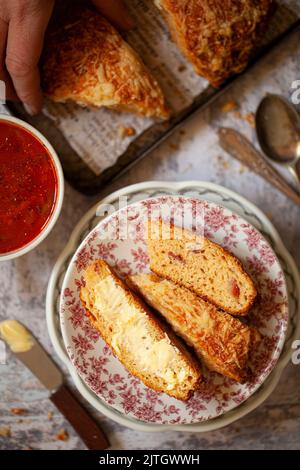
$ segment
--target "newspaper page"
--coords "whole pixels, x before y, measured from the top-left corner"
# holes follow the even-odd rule
[[[134,139],[153,124],[152,120],[127,113],[123,113],[103,108],[97,110],[80,107],[72,103],[58,104],[47,101],[43,112],[53,121],[53,124],[60,130],[71,146],[96,175],[100,175],[106,168],[113,166]],[[193,99],[204,91],[208,87],[208,82],[196,74],[191,66],[172,41],[164,19],[152,0],[129,0],[127,4],[136,24],[136,28],[126,35],[126,39],[138,53],[160,83],[172,112],[177,113],[192,103]],[[264,42],[268,41],[286,29],[300,16],[300,2],[296,0],[279,0],[277,12],[270,22],[270,27]],[[126,136],[122,131],[127,128],[134,129],[134,135]]]

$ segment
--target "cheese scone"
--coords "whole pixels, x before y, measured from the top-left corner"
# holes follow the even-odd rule
[[[239,320],[220,310],[212,304],[205,301],[189,290],[154,274],[139,274],[128,276],[127,283],[134,291],[141,295],[144,300],[164,317],[178,335],[182,337],[195,351],[198,356],[208,368],[242,383],[247,380],[248,372],[248,360],[252,350],[257,344],[260,338],[259,332],[243,323]]]
[[[204,237],[198,236],[194,233],[161,221],[149,221],[147,242],[150,261],[150,267],[153,272],[195,292],[199,296],[211,302],[225,311],[235,315],[245,315],[252,306],[257,294],[253,281],[245,271],[240,261],[233,255],[219,245]]]
[[[242,72],[248,62],[252,52],[266,28],[268,20],[274,9],[274,0],[154,0],[155,4],[160,8],[168,24],[174,40],[188,59],[193,65],[196,72],[210,81],[212,85],[217,87],[231,75]]]
[[[41,72],[42,88],[46,96],[57,102],[73,101],[82,106],[101,107],[107,107],[121,111],[133,112],[144,116],[165,119],[169,116],[163,93],[158,83],[136,53],[124,40],[114,27],[94,9],[78,5],[72,9],[72,5],[64,11],[60,11],[52,22],[46,35],[41,61]]]
[[[81,287],[81,299],[90,321],[118,358],[130,372],[141,380],[149,387],[157,391],[165,393],[179,400],[187,400],[199,387],[201,376],[199,364],[177,337],[160,322],[149,309],[116,275],[106,262],[99,259],[87,268],[84,275],[85,287]]]

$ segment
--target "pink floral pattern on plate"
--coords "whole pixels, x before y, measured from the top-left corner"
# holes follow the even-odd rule
[[[263,382],[274,367],[279,357],[284,343],[288,320],[288,296],[283,271],[272,249],[262,235],[252,226],[239,216],[225,208],[206,201],[178,196],[165,196],[158,198],[148,199],[124,208],[105,219],[89,234],[79,247],[70,264],[64,280],[60,309],[62,331],[67,350],[74,365],[82,378],[98,397],[121,412],[143,421],[167,424],[190,424],[212,419],[231,410],[247,399]],[[95,330],[91,327],[79,298],[80,287],[84,284],[83,271],[94,259],[103,258],[117,270],[120,275],[124,274],[149,271],[149,260],[145,241],[146,221],[150,212],[156,217],[172,220],[175,224],[180,225],[184,217],[184,226],[201,233],[230,250],[242,261],[247,271],[252,275],[259,292],[259,298],[249,315],[250,322],[257,327],[264,337],[260,346],[251,356],[250,365],[253,375],[251,381],[241,385],[228,378],[203,368],[204,380],[199,391],[187,402],[180,402],[164,394],[155,392],[147,387],[124,368]]]

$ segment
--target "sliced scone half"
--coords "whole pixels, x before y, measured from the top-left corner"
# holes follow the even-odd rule
[[[105,261],[98,260],[87,268],[84,275],[85,287],[81,287],[81,299],[86,310],[89,320],[125,367],[134,375],[144,382],[147,386],[157,391],[165,393],[179,400],[187,400],[199,386],[201,374],[198,362],[175,335],[155,317],[151,311],[116,275]]]
[[[136,53],[109,22],[94,9],[83,6],[71,7],[57,13],[47,32],[41,62],[41,70],[42,88],[45,94],[54,101],[63,103],[70,100],[82,106],[101,107],[107,107],[122,111],[133,112],[144,116],[165,119],[169,116],[163,93],[157,81]]]
[[[164,317],[176,333],[184,339],[186,343],[193,347],[197,355],[208,368],[241,383],[247,380],[249,373],[248,361],[252,350],[258,343],[260,335],[257,330],[243,323],[239,320],[220,310],[212,304],[202,299],[191,291],[168,280],[159,277],[155,274],[137,274],[128,276],[127,283],[134,291],[141,295],[144,300]]]
[[[201,237],[192,232],[162,221],[163,220],[153,221],[149,220],[147,242],[150,261],[150,267],[153,272],[191,290],[204,299],[209,301],[225,311],[235,315],[245,315],[251,307],[257,295],[256,289],[251,278],[245,271],[240,261],[233,255],[219,245],[211,241],[205,237]]]
[[[240,73],[246,66],[253,50],[267,27],[269,19],[274,9],[274,0],[154,0],[155,4],[160,8],[169,26],[173,39],[188,59],[193,65],[196,72],[207,79],[216,87],[233,74]]]

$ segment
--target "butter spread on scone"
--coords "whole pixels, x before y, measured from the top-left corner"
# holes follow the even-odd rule
[[[119,359],[130,372],[138,377],[148,386],[156,390],[161,391],[181,400],[187,400],[198,387],[201,375],[198,363],[190,354],[182,343],[157,320],[153,314],[139,298],[127,288],[125,284],[119,279],[105,261],[99,260],[88,267],[84,273],[85,287],[81,287],[81,299],[91,322],[103,338],[110,346]]]

